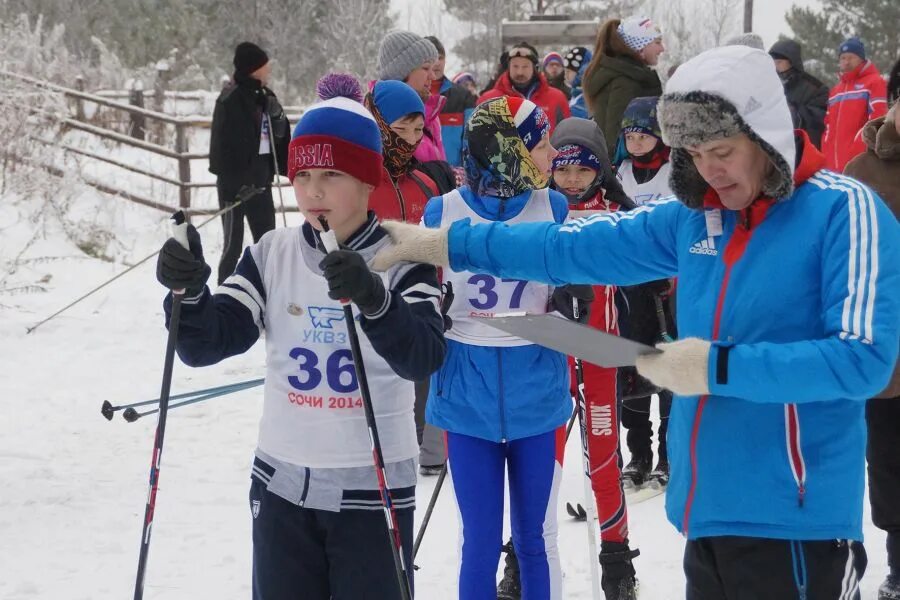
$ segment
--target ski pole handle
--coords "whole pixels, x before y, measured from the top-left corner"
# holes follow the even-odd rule
[[[339,245],[334,231],[330,229],[326,217],[323,215],[319,215],[318,220],[322,228],[320,237],[327,252],[330,253],[339,250]],[[348,305],[351,300],[342,298],[339,302],[343,305]]]
[[[185,249],[190,250],[187,234],[187,230],[188,224],[183,211],[179,210],[170,217],[173,222],[172,229],[172,237],[182,245]],[[183,289],[172,289],[173,294],[184,295],[186,289],[182,288]]]
[[[190,249],[187,234],[187,230],[188,224],[183,211],[179,210],[172,215],[171,220],[173,221],[172,230],[172,237],[178,241],[185,249]]]

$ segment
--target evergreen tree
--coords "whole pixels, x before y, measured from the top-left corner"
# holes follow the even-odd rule
[[[834,84],[837,80],[838,47],[843,40],[854,35],[859,36],[866,46],[867,57],[884,73],[888,71],[900,55],[900,3],[895,0],[824,0],[820,10],[794,6],[787,11],[786,20],[793,33],[793,37],[802,47],[804,60],[807,70],[827,83]]]

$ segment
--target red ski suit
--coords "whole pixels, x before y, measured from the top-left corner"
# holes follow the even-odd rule
[[[621,482],[621,468],[619,448],[619,417],[617,391],[617,368],[607,368],[584,362],[583,369],[586,410],[586,423],[592,489],[595,497],[600,527],[601,541],[624,542],[628,536],[627,508]],[[618,335],[619,331],[614,286],[598,285],[593,287],[595,298],[590,308],[588,325],[602,331]],[[570,204],[569,209],[577,214],[585,212],[612,212],[620,209],[619,205],[604,199],[602,191],[592,199],[579,204]],[[577,382],[573,359],[569,357],[572,393],[577,398]]]
[[[822,143],[822,152],[825,156],[826,168],[841,174],[848,161],[867,150],[861,134],[863,128],[867,122],[885,115],[887,111],[887,88],[886,83],[873,63],[866,61],[852,72],[842,74],[839,82],[831,89],[825,121],[826,127]]]

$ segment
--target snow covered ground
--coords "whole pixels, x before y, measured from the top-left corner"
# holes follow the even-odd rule
[[[154,279],[155,259],[29,335],[25,329],[126,266],[84,256],[53,219],[45,214],[43,232],[23,253],[14,274],[3,276],[33,233],[36,202],[3,200],[0,209],[0,362],[3,366],[0,427],[0,599],[122,600],[132,594],[155,418],[150,416],[131,424],[103,419],[99,411],[103,399],[118,405],[158,396],[165,341],[161,303],[164,292]],[[251,460],[261,406],[260,387],[170,413],[147,578],[146,599],[245,599],[250,597],[250,512],[247,498]],[[683,597],[682,539],[666,521],[661,497],[630,508],[632,542],[643,552],[635,563],[642,583],[642,600],[667,600]],[[89,215],[116,231],[119,258],[129,263],[157,249],[167,236],[166,215],[88,191],[75,196],[69,213]],[[449,600],[455,597],[457,516],[448,479],[417,561],[417,596],[426,600]],[[565,516],[564,502],[581,500],[580,458],[577,435],[570,440],[560,503],[560,539],[567,599],[589,598],[586,528]],[[264,348],[259,344],[248,353],[209,368],[192,369],[176,364],[172,393],[255,378],[264,374]],[[870,565],[862,584],[863,598],[872,600],[886,572],[884,535],[869,524],[866,531]],[[216,222],[201,230],[208,261],[214,265],[221,249],[221,230]],[[422,517],[436,479],[420,481],[418,520]]]

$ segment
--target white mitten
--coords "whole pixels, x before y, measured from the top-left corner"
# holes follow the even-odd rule
[[[688,338],[670,343],[661,343],[656,346],[662,353],[639,356],[636,362],[637,371],[643,376],[656,385],[683,396],[702,395],[709,394],[708,371],[708,362],[711,343],[698,338]]]
[[[421,226],[394,221],[384,221],[381,226],[389,233],[392,243],[379,250],[374,259],[372,268],[377,271],[385,271],[396,263],[404,261],[431,264],[437,266],[449,266],[448,239],[448,228],[431,229]]]

